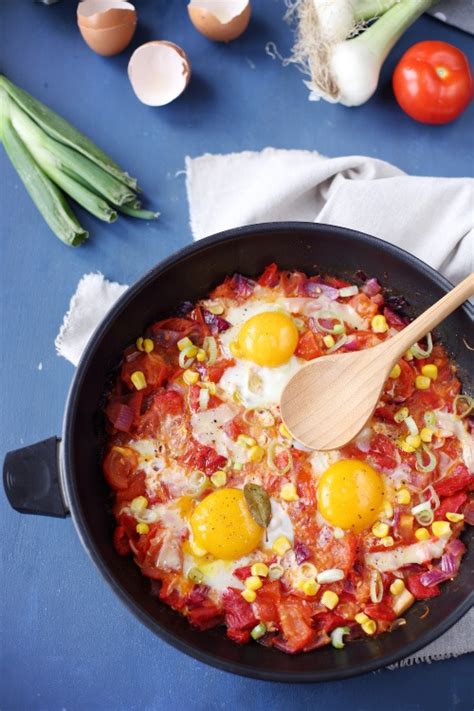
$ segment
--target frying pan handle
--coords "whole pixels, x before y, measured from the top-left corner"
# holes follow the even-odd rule
[[[32,445],[6,453],[3,471],[4,488],[9,502],[14,509],[21,513],[45,515],[65,518],[69,513],[60,479],[59,456],[59,445],[60,441],[56,436]]]

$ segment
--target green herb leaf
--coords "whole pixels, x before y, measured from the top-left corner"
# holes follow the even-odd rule
[[[253,517],[257,524],[263,528],[267,527],[271,519],[271,504],[269,496],[261,486],[249,483],[245,485],[243,490],[246,502]]]

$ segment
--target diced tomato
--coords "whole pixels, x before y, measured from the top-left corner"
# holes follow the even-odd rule
[[[188,398],[189,406],[192,412],[199,412],[201,409],[199,400],[201,389],[198,385],[190,385],[188,392]],[[222,402],[218,397],[214,395],[210,395],[207,404],[207,409],[209,410],[219,406]]]
[[[201,444],[192,439],[188,442],[188,446],[184,455],[177,458],[179,462],[193,468],[204,472],[209,476],[219,469],[224,468],[227,462],[226,458],[218,454],[213,448]]]
[[[369,457],[374,463],[376,469],[393,469],[397,466],[396,452],[396,448],[392,441],[386,436],[382,434],[375,434],[370,441]]]
[[[162,573],[162,583],[159,595],[160,599],[176,610],[182,610],[186,604],[186,598],[192,587],[192,583],[185,579],[183,579],[179,573]],[[141,572],[145,572],[143,568]]]
[[[219,382],[226,369],[236,364],[234,359],[222,359],[217,361],[214,364],[207,367],[207,375],[210,381],[215,383]]]
[[[287,271],[282,271],[280,279],[280,284],[286,296],[299,296],[305,294],[304,288],[308,280],[308,279],[304,273],[296,271],[289,272]]]
[[[276,263],[272,263],[267,266],[261,276],[259,277],[258,282],[261,286],[274,287],[278,284],[280,279],[278,267],[277,267]]]
[[[336,613],[331,611],[317,613],[313,618],[313,625],[315,629],[329,633],[337,627],[345,624],[345,619]]]
[[[470,473],[465,465],[459,463],[454,469],[454,471],[449,473],[447,476],[436,482],[433,486],[438,496],[451,496],[455,493],[470,486],[473,482],[474,478]]]
[[[159,389],[152,397],[145,412],[141,417],[137,429],[137,433],[143,436],[149,436],[156,437],[163,419],[168,415],[173,416],[184,413],[184,401],[181,393],[173,389]]]
[[[169,318],[152,325],[148,334],[152,339],[157,347],[167,350],[175,350],[177,342],[186,336],[196,343],[201,343],[204,335],[202,325],[190,318]]]
[[[121,447],[115,446],[110,449],[103,462],[103,469],[105,478],[110,487],[117,491],[127,489],[129,485],[129,481],[136,469],[139,461],[137,452],[129,447]]]
[[[397,517],[395,525],[395,530],[396,536],[406,543],[410,543],[413,539],[414,533],[414,516],[410,514],[406,514],[402,513]]]
[[[251,566],[249,565],[247,566],[243,566],[234,570],[233,575],[237,577],[239,580],[243,581],[248,577],[251,575]]]
[[[201,630],[205,630],[221,624],[223,621],[223,615],[221,610],[214,604],[210,601],[207,601],[206,603],[199,607],[191,609],[187,614],[187,617],[191,624]]]
[[[387,405],[385,404],[378,407],[375,411],[374,415],[378,418],[390,423],[394,423],[394,415],[397,409],[394,405]]]
[[[317,546],[314,550],[314,557],[317,568],[322,570],[335,568],[342,569],[346,574],[350,571],[354,564],[357,551],[358,539],[356,535],[349,531],[342,539],[331,539],[325,547],[321,547]]]
[[[277,623],[279,619],[279,608],[281,593],[280,583],[277,581],[272,581],[270,582],[265,582],[261,589],[258,592],[255,602],[252,604],[254,613],[259,620],[265,623],[274,622],[272,623]]]
[[[258,623],[253,612],[251,605],[244,600],[241,595],[241,591],[229,587],[223,593],[222,598],[225,620],[227,627],[227,636],[238,643],[245,643],[250,637],[250,630]]]
[[[295,353],[295,355],[305,360],[311,360],[322,355],[323,351],[322,344],[322,337],[320,334],[316,334],[309,330],[300,335]]]
[[[297,480],[296,484],[297,488],[297,493],[303,504],[306,512],[313,513],[316,509],[316,490],[314,477],[311,470],[308,467],[300,466],[297,472]]]
[[[310,606],[303,600],[293,595],[282,597],[278,606],[279,620],[282,638],[277,638],[274,643],[276,647],[290,653],[297,653],[308,647],[315,638],[318,633],[312,628],[311,611]]]
[[[378,620],[386,621],[390,622],[394,620],[397,616],[390,604],[383,601],[378,603],[369,604],[364,607],[364,613],[368,615],[371,619]]]
[[[417,372],[413,366],[403,359],[401,359],[398,363],[401,369],[401,372],[399,377],[395,379],[389,378],[386,382],[384,388],[385,397],[397,403],[403,402],[415,393],[415,380]]]
[[[378,306],[372,302],[372,301],[368,296],[361,292],[350,299],[349,304],[362,318],[367,319],[372,319],[378,312]]]
[[[240,415],[238,415],[231,420],[225,423],[223,427],[224,431],[227,435],[231,439],[235,441],[239,435],[243,433],[243,426]]]
[[[138,496],[146,495],[145,474],[143,471],[138,471],[133,475],[129,481],[129,486],[125,489],[118,491],[116,495],[116,502],[118,503],[132,500]]]
[[[408,589],[416,599],[426,599],[438,596],[440,593],[439,585],[435,585],[428,587],[422,584],[420,580],[421,577],[425,572],[411,574],[407,576],[406,582]]]
[[[116,527],[114,533],[113,538],[113,542],[115,549],[119,555],[124,556],[128,555],[131,551],[129,540],[125,527],[120,525]]]
[[[441,503],[439,507],[435,513],[435,520],[443,520],[448,512],[455,513],[459,512],[462,507],[463,507],[467,500],[467,494],[463,492],[458,493],[453,495],[446,498],[442,499]]]

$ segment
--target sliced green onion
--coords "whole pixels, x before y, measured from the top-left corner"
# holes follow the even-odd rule
[[[189,476],[187,481],[189,486],[192,490],[194,495],[198,495],[204,491],[209,485],[209,480],[205,473],[199,470],[194,470]]]
[[[415,517],[418,524],[425,527],[430,526],[434,519],[434,514],[430,507],[430,509],[426,509],[419,512]]]
[[[339,581],[344,578],[344,572],[342,569],[334,568],[332,569],[327,569],[323,571],[317,575],[317,582],[320,584],[327,584]]]
[[[88,237],[88,232],[82,228],[61,192],[57,187],[38,166],[13,127],[9,118],[0,117],[3,123],[2,130],[2,139],[6,152],[23,183],[31,198],[54,234],[66,244],[73,246],[77,246],[83,243]],[[0,91],[0,104],[4,103]]]
[[[300,571],[303,576],[307,578],[313,578],[315,579],[317,575],[317,570],[315,566],[311,563],[307,562],[303,562],[300,566]]]
[[[345,626],[346,627],[338,627],[334,629],[331,633],[331,643],[334,648],[338,649],[342,649],[345,645],[343,639],[344,635],[349,635],[350,631],[349,627]]]
[[[415,506],[411,508],[411,514],[415,516],[419,514],[419,513],[427,510],[431,511],[431,504],[429,500],[426,500]]]
[[[378,571],[372,571],[370,581],[370,598],[373,603],[378,603],[382,600],[384,591],[383,586],[382,577]]]
[[[199,392],[199,404],[200,410],[207,410],[209,402],[210,397],[209,390],[205,388],[201,388]]]
[[[292,469],[293,463],[292,455],[290,449],[286,447],[280,442],[274,439],[269,445],[268,449],[268,453],[267,457],[268,465],[281,476],[282,476]],[[283,468],[279,468],[276,461],[277,449],[281,452],[286,452],[287,456],[287,463]]]
[[[423,490],[422,495],[427,495],[429,498],[429,500],[432,510],[435,511],[439,508],[440,504],[440,500],[438,495],[436,491],[432,485],[429,485]]]
[[[251,637],[255,640],[257,640],[266,634],[266,625],[261,622],[255,626],[251,631]]]
[[[136,208],[126,204],[118,206],[119,211],[129,216],[145,220],[152,220],[156,219],[160,216],[160,212],[155,212],[144,209]]]
[[[423,444],[422,447],[415,452],[416,462],[416,467],[419,471],[427,473],[432,472],[436,468],[437,464],[437,460],[435,456],[427,446]],[[425,454],[428,456],[428,463],[426,464],[423,463],[423,458]]]
[[[203,582],[204,578],[203,573],[198,568],[194,567],[189,570],[187,575],[188,579],[192,581],[194,583],[199,584]]]
[[[417,426],[415,421],[412,416],[407,416],[404,420],[404,422],[408,429],[410,433],[410,434],[414,436],[419,434],[418,426]]]
[[[437,422],[436,413],[432,411],[428,411],[424,413],[424,421],[427,427],[432,428],[430,429],[436,428]]]
[[[179,356],[178,361],[181,368],[186,369],[190,367],[194,360],[194,356],[189,356],[190,353],[195,352],[196,348],[193,344],[181,350]]]
[[[406,420],[409,415],[409,411],[407,407],[403,407],[395,413],[394,418],[395,422],[400,423]]]
[[[409,349],[413,356],[418,359],[423,359],[428,357],[432,354],[433,345],[432,336],[429,332],[426,337],[427,345],[427,349],[422,349],[417,342]]]
[[[276,580],[280,579],[283,575],[284,573],[284,569],[281,565],[277,564],[271,564],[269,567],[268,579],[272,580]]]
[[[314,318],[317,328],[326,333],[333,334],[343,333],[345,330],[344,321],[336,314],[332,312],[323,312],[316,316]],[[324,326],[319,322],[322,320],[329,320],[336,321],[336,323],[333,327],[329,328]]]
[[[245,411],[243,419],[247,424],[252,425],[256,421],[264,428],[272,427],[275,423],[275,418],[272,413],[268,410],[264,408],[259,407],[255,407]]]
[[[338,290],[339,294],[339,296],[343,298],[352,296],[357,295],[359,290],[357,286],[353,285],[354,286],[345,287],[341,288]]]
[[[454,398],[453,405],[453,412],[455,416],[461,419],[467,417],[472,411],[474,407],[474,398],[466,394],[459,394]],[[459,407],[465,401],[465,408],[460,410]]]
[[[343,334],[335,343],[332,347],[330,347],[327,351],[328,354],[333,353],[342,347],[347,342],[348,338],[347,334]]]
[[[207,364],[212,365],[216,362],[217,358],[217,346],[216,339],[212,336],[205,336],[203,343],[203,348],[207,354]]]

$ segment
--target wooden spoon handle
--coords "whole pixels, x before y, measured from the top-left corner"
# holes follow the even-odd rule
[[[422,314],[407,326],[397,335],[387,341],[387,345],[393,350],[394,361],[398,359],[405,351],[434,328],[470,297],[474,295],[474,273],[472,273],[437,302],[430,307]]]

